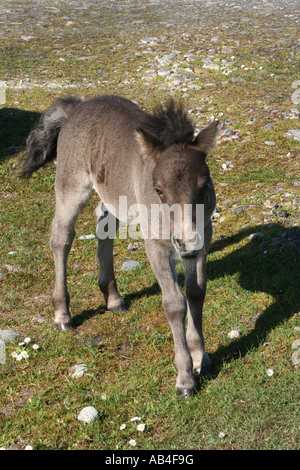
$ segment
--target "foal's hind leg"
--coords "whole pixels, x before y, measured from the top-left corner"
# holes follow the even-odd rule
[[[114,274],[113,251],[114,245],[114,240],[118,228],[119,222],[111,213],[107,211],[102,202],[96,207],[97,227],[96,233],[98,237],[97,258],[100,268],[99,287],[104,296],[107,307],[107,309],[116,312],[125,312],[126,310],[125,302],[118,292],[117,286]],[[104,234],[102,228],[105,222],[110,228],[109,233]]]
[[[79,184],[71,186],[68,190],[68,182],[65,180],[63,184],[56,183],[56,206],[55,215],[52,224],[50,244],[53,254],[55,266],[55,285],[52,297],[52,301],[54,309],[54,321],[56,326],[62,330],[66,330],[72,326],[72,320],[69,311],[69,295],[67,289],[67,259],[75,234],[75,225],[79,212],[86,204],[92,192],[92,188],[90,185],[80,188]]]

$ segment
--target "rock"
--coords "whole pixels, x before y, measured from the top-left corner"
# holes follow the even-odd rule
[[[4,341],[0,339],[0,364],[4,365],[6,362],[6,348],[5,343]]]
[[[84,374],[88,369],[87,365],[84,363],[80,364],[78,364],[71,367],[71,372],[72,370],[71,377],[74,378],[79,378],[83,376]]]
[[[244,212],[246,208],[244,205],[240,205],[242,206],[239,206],[234,209],[234,213],[235,215],[240,214]]]
[[[16,272],[20,271],[20,268],[17,267],[12,265],[6,264],[5,265],[5,266],[9,272]]]
[[[132,270],[137,268],[140,267],[140,263],[137,261],[136,261],[130,260],[132,261],[128,261],[124,262],[121,268],[122,271],[127,270]]]
[[[296,350],[292,355],[292,363],[297,366],[300,364],[300,340],[298,339],[299,340],[295,340],[292,345],[292,349],[296,349]]]
[[[78,416],[78,420],[84,422],[88,423],[93,422],[98,418],[99,414],[97,410],[93,407],[92,406],[88,406],[88,407],[83,408]]]
[[[183,80],[182,76],[178,75],[174,75],[173,77],[172,75],[172,84],[175,85],[180,85],[183,81]]]
[[[265,130],[270,130],[274,125],[274,123],[272,122],[265,124],[264,127]]]
[[[255,232],[257,233],[250,234],[247,238],[250,240],[258,238],[264,237],[264,233],[260,232]]]
[[[91,239],[95,238],[95,235],[93,234],[89,234],[87,235],[83,235],[78,238],[80,239]]]
[[[157,74],[160,76],[164,76],[171,75],[173,72],[170,68],[166,67],[162,67],[162,68],[158,70]]]
[[[158,59],[158,62],[163,66],[168,64],[176,57],[176,53],[169,53],[171,54],[167,54],[162,57]]]
[[[3,342],[8,343],[14,340],[18,335],[18,333],[12,330],[8,329],[3,329],[5,330],[0,330],[0,340],[5,341]]]
[[[271,209],[277,205],[276,202],[271,202],[270,200],[266,200],[264,204],[264,205],[267,209]]]
[[[233,339],[238,338],[241,334],[238,330],[234,329],[230,331],[227,336],[229,337],[227,338]]]
[[[286,210],[280,210],[278,214],[279,217],[282,218],[288,218],[289,216],[289,215]]]
[[[286,136],[294,139],[299,141],[300,143],[300,129],[291,129],[293,130],[288,130],[285,134]]]
[[[220,65],[215,63],[207,63],[203,65],[203,69],[204,68],[212,70],[220,70]]]

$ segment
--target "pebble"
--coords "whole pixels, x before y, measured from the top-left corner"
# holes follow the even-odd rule
[[[98,418],[99,414],[97,410],[94,407],[90,406],[89,406],[82,409],[78,416],[78,420],[84,422],[88,423],[93,422]]]
[[[234,329],[230,331],[227,336],[229,337],[227,338],[233,339],[237,338],[242,334],[239,331],[239,330]]]
[[[4,341],[0,339],[0,364],[4,365],[6,362],[6,350],[5,343]]]
[[[203,65],[203,69],[204,68],[212,70],[220,70],[220,65],[215,63],[207,63]]]
[[[80,239],[91,239],[95,238],[95,235],[93,234],[89,234],[87,235],[83,235],[78,238]]]
[[[165,65],[169,64],[172,60],[173,59],[176,57],[176,53],[169,53],[171,54],[167,54],[162,57],[158,59],[158,61],[162,66]]]
[[[132,261],[128,261],[124,262],[121,268],[122,271],[127,270],[132,270],[137,268],[141,266],[139,262],[131,260]]]
[[[74,378],[78,378],[82,377],[87,370],[88,370],[88,366],[84,363],[80,364],[77,364],[71,367],[71,372],[72,370],[71,377]]]
[[[18,333],[10,329],[2,329],[4,330],[0,330],[0,340],[5,341],[3,342],[8,343],[14,340],[18,335]]]
[[[280,210],[278,214],[279,217],[282,218],[288,218],[289,216],[289,215],[286,210]]]
[[[250,240],[258,238],[264,237],[264,233],[260,232],[255,232],[257,233],[250,234],[247,238]]]
[[[173,73],[174,73],[171,68],[166,67],[162,67],[162,68],[158,70],[157,74],[160,76],[164,76],[171,75]]]
[[[20,271],[20,268],[17,267],[12,265],[6,264],[5,265],[5,266],[9,272],[16,272]]]
[[[291,129],[293,130],[288,130],[285,134],[286,136],[294,139],[299,141],[300,143],[300,129]]]

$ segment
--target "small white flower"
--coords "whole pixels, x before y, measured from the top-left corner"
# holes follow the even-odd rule
[[[22,355],[20,354],[18,354],[16,358],[16,360],[21,361],[22,359]]]
[[[11,354],[12,357],[15,358],[16,358],[18,354],[17,353],[16,351],[13,351]]]
[[[25,344],[25,342],[21,342],[17,345],[22,346],[26,345]]]
[[[22,350],[24,351],[20,351],[22,352],[20,353],[23,358],[25,358],[25,359],[29,357],[29,356],[27,352],[28,351]]]
[[[266,374],[267,372],[267,375],[271,377],[273,374],[274,373],[272,369],[268,368],[270,369],[267,369]]]
[[[29,343],[31,340],[31,338],[30,337],[26,337],[24,340],[25,343]]]
[[[129,420],[131,421],[133,422],[134,421],[140,421],[141,419],[141,417],[134,417]]]
[[[104,395],[101,395],[101,399],[105,401],[107,399],[106,395],[102,394]]]
[[[125,423],[120,426],[120,430],[122,430],[126,428],[126,424]]]
[[[139,424],[137,427],[137,430],[142,432],[142,430],[143,432],[145,428],[145,424],[141,424],[143,423]]]
[[[219,434],[219,438],[223,439],[225,437],[225,433],[224,432],[220,432]]]
[[[27,445],[25,448],[25,450],[33,450],[33,447],[31,445]]]
[[[132,438],[129,442],[130,445],[135,446],[136,445],[136,441],[133,439]]]
[[[32,348],[35,350],[39,349],[39,345],[38,344],[34,344],[33,346],[32,344]]]

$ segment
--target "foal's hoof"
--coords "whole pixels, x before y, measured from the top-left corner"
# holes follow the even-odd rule
[[[197,376],[201,376],[210,375],[212,370],[211,365],[207,365],[202,367],[197,368],[194,370],[194,374]]]
[[[111,308],[109,308],[110,311],[114,313],[123,313],[127,312],[127,309],[125,304],[122,304],[122,305]]]
[[[64,331],[71,330],[73,327],[72,321],[71,321],[67,323],[55,323],[56,328],[61,331]]]
[[[183,398],[187,399],[188,398],[192,397],[193,393],[194,393],[194,389],[183,389],[181,390],[177,389],[178,394]]]

